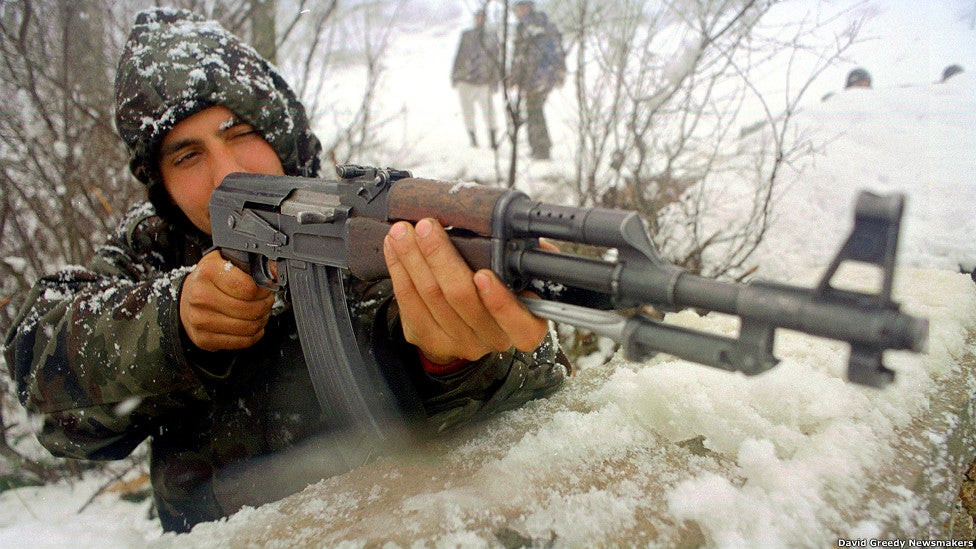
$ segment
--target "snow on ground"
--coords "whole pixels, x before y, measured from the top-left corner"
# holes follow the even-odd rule
[[[21,488],[0,493],[0,547],[8,548],[57,549],[70,547],[87,548],[121,549],[142,547],[150,540],[158,538],[161,532],[158,521],[148,519],[150,502],[130,503],[120,499],[117,493],[106,493],[89,502],[90,497],[104,487],[107,481],[103,478],[88,478],[84,480],[47,486]]]
[[[765,375],[749,379],[661,356],[641,365],[615,360],[585,369],[553,398],[534,403],[453,436],[326,481],[284,501],[244,511],[225,521],[202,525],[186,536],[162,535],[157,523],[147,517],[147,503],[130,504],[107,492],[76,513],[105,481],[101,479],[0,492],[0,547],[108,547],[357,546],[382,543],[477,546],[525,541],[571,546],[620,542],[670,545],[684,542],[726,547],[826,546],[840,537],[867,537],[889,533],[925,535],[936,530],[944,516],[930,512],[926,498],[950,497],[959,470],[941,461],[927,490],[919,490],[912,467],[930,462],[948,440],[944,430],[959,427],[959,410],[976,389],[970,369],[976,328],[976,285],[957,266],[976,264],[976,87],[976,49],[964,2],[928,3],[920,16],[916,2],[883,2],[876,24],[865,29],[879,38],[854,53],[851,67],[838,67],[821,86],[835,92],[847,69],[867,64],[875,76],[876,89],[839,92],[825,102],[809,101],[796,122],[818,145],[816,153],[786,174],[769,235],[756,257],[763,277],[810,285],[849,230],[855,195],[862,188],[908,195],[896,292],[908,312],[931,319],[931,339],[926,356],[892,353],[887,359],[899,374],[895,385],[881,392],[844,383],[845,346],[786,333],[776,346],[783,363]],[[388,149],[361,162],[394,165],[402,157],[418,175],[450,179],[492,176],[498,166],[486,150],[467,147],[456,98],[446,76],[463,19],[397,35],[381,105],[394,121],[387,129]],[[736,324],[730,318],[682,313],[667,321],[730,334]],[[534,176],[555,172],[571,151],[556,147],[553,163],[526,163],[525,191],[545,192]],[[564,89],[549,102],[556,137],[565,131],[559,113],[573,104]],[[943,84],[934,84],[941,66],[960,62],[968,71]],[[942,40],[914,45],[931,36]]]

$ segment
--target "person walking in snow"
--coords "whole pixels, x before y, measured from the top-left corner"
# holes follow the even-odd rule
[[[5,356],[23,405],[44,419],[38,440],[55,455],[90,460],[122,459],[148,438],[150,449],[150,475],[160,520],[166,531],[187,531],[196,524],[229,515],[241,507],[276,500],[330,475],[344,472],[363,463],[329,445],[331,429],[318,406],[297,335],[294,313],[271,293],[213,251],[207,207],[211,193],[227,173],[238,172],[316,177],[320,171],[320,142],[312,132],[304,108],[280,74],[252,49],[218,25],[186,11],[157,8],[139,13],[121,56],[116,77],[116,125],[131,154],[130,171],[146,187],[148,200],[132,208],[86,267],[71,267],[38,280],[5,340]],[[470,272],[435,220],[393,225],[384,249],[392,279],[369,286],[346,284],[360,341],[400,383],[390,387],[417,429],[425,433],[468,423],[556,391],[568,370],[544,320],[531,315],[490,271]],[[419,295],[419,286],[437,289],[432,295]]]
[[[515,12],[518,20],[509,83],[519,89],[525,101],[526,120],[529,142],[533,158],[543,160],[550,158],[551,140],[544,113],[545,102],[550,92],[563,83],[566,71],[565,56],[561,41],[561,35],[555,25],[551,23],[545,13],[536,9],[533,1],[522,0],[515,3]]]
[[[462,33],[453,64],[451,80],[459,95],[464,123],[469,136],[472,148],[478,146],[475,119],[475,108],[479,110],[483,116],[488,134],[489,144],[492,149],[497,148],[497,127],[494,106],[494,97],[500,78],[501,49],[498,40],[492,32],[487,31],[485,25],[486,15],[484,10],[480,10],[475,13],[474,26]]]

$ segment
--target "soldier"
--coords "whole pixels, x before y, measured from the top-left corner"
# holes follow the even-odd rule
[[[119,63],[116,82],[116,127],[131,153],[130,171],[147,187],[148,200],[132,209],[86,268],[71,267],[37,282],[6,340],[5,355],[23,404],[45,421],[38,438],[54,455],[95,460],[123,458],[148,437],[151,449],[151,478],[160,519],[166,531],[186,531],[197,523],[232,514],[244,504],[259,505],[361,464],[338,448],[329,448],[330,426],[323,421],[297,339],[294,314],[248,276],[212,251],[207,206],[212,189],[231,171],[316,177],[321,147],[295,94],[270,64],[219,25],[182,10],[155,9],[139,13]],[[560,362],[546,322],[530,314],[490,271],[470,272],[435,221],[394,224],[384,246],[392,281],[366,288],[350,287],[359,337],[403,386],[392,386],[418,429],[437,430],[473,421],[555,391],[563,382],[568,364]],[[321,466],[291,458],[297,449],[313,450]],[[269,467],[248,468],[275,459]]]
[[[474,113],[476,105],[484,117],[489,137],[489,144],[493,150],[497,147],[497,127],[494,106],[494,96],[500,77],[500,46],[494,34],[485,30],[485,10],[480,10],[475,13],[475,23],[473,27],[464,31],[461,37],[452,70],[452,86],[458,90],[465,125],[473,148],[478,146]]]
[[[510,78],[511,85],[518,87],[525,100],[526,117],[528,136],[533,158],[543,160],[550,158],[551,141],[544,113],[544,104],[549,93],[564,82],[566,68],[560,33],[544,13],[535,9],[535,2],[523,0],[515,3],[515,12],[518,19]]]

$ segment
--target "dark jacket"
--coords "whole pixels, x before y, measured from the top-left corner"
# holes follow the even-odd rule
[[[452,84],[459,82],[465,82],[470,84],[495,87],[500,79],[500,70],[501,56],[499,43],[494,34],[486,31],[485,27],[476,27],[467,30],[462,33],[452,70]]]

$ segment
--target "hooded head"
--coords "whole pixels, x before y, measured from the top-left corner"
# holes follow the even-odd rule
[[[941,82],[944,82],[950,78],[958,74],[963,72],[963,67],[957,64],[953,64],[946,67],[942,73]]]
[[[130,168],[135,177],[148,186],[150,199],[165,218],[180,214],[163,187],[158,165],[158,152],[164,137],[180,121],[209,107],[220,105],[226,107],[257,130],[277,154],[286,174],[317,177],[321,145],[310,129],[304,108],[288,85],[273,67],[254,50],[215,22],[206,20],[188,11],[157,8],[141,12],[137,17],[119,62],[115,84],[117,128],[131,155]]]
[[[870,88],[872,83],[870,72],[862,68],[857,68],[849,71],[845,84],[845,88],[859,87]]]
[[[514,6],[516,15],[519,19],[523,19],[534,12],[535,5],[534,1],[528,0],[522,0],[515,3]]]

